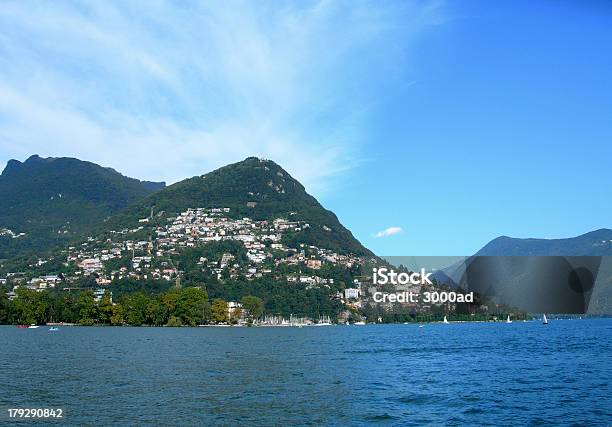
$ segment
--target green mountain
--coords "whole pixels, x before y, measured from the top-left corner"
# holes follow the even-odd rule
[[[243,161],[220,168],[205,175],[187,179],[146,196],[108,218],[98,218],[96,229],[80,235],[40,256],[15,257],[0,264],[0,278],[4,279],[7,290],[26,283],[33,289],[54,276],[51,293],[61,292],[65,288],[85,290],[101,287],[113,293],[113,298],[132,312],[132,295],[157,295],[175,287],[204,289],[211,300],[239,301],[249,296],[260,298],[267,313],[288,318],[292,315],[317,319],[321,316],[335,316],[357,308],[345,306],[342,301],[344,289],[357,286],[360,280],[366,280],[372,264],[380,261],[360,244],[331,211],[325,209],[305,191],[304,187],[273,161],[248,158]],[[127,317],[121,320],[133,325],[143,323],[144,319]],[[112,196],[106,193],[102,201]]]
[[[41,251],[63,243],[95,228],[111,215],[152,193],[165,187],[165,183],[145,182],[124,176],[112,169],[102,167],[93,163],[71,158],[43,158],[33,155],[24,162],[10,160],[0,177],[0,259],[14,256],[30,251]]]
[[[137,202],[121,212],[104,225],[104,229],[114,229],[134,226],[138,219],[161,215],[168,217],[181,213],[190,208],[230,208],[230,217],[235,218],[247,217],[256,220],[272,220],[278,218],[283,218],[293,221],[305,221],[310,226],[286,237],[285,241],[290,247],[302,243],[332,250],[336,252],[370,256],[374,255],[360,243],[339,221],[334,213],[322,207],[316,199],[305,191],[304,187],[287,172],[273,161],[250,157],[243,161],[225,166],[204,175],[183,180],[149,196]]]

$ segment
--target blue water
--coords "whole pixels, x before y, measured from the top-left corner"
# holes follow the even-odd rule
[[[0,421],[5,421],[7,407],[62,407],[66,410],[63,425],[97,424],[200,425],[206,424],[291,425],[297,424],[360,425],[378,423],[392,425],[612,425],[612,319],[552,321],[547,327],[538,322],[441,324],[415,325],[384,325],[295,328],[159,328],[63,327],[59,332],[0,327]]]

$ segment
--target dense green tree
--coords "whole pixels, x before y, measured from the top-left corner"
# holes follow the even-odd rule
[[[222,299],[218,298],[213,300],[211,308],[211,320],[215,323],[224,323],[228,321],[228,309],[227,302]]]
[[[50,302],[46,292],[38,292],[23,287],[19,287],[16,292],[17,296],[9,305],[8,315],[9,319],[12,323],[25,324],[45,324],[48,320],[48,310]]]
[[[181,291],[176,306],[174,314],[181,318],[183,324],[194,326],[201,323],[205,320],[203,317],[206,302],[207,304],[208,297],[205,291],[200,288],[190,287],[192,288],[186,288]]]
[[[119,326],[124,324],[125,320],[123,305],[119,304],[115,304],[112,308],[112,314],[110,319],[110,323],[113,325]]]
[[[96,277],[93,275],[87,275],[89,276],[84,276],[79,278],[76,283],[80,288],[86,288],[93,289],[97,287]]]
[[[56,321],[61,321],[69,323],[77,323],[80,319],[79,315],[79,311],[77,305],[77,295],[72,293],[62,295],[58,295],[56,292],[55,296],[54,301]]]
[[[151,325],[158,326],[162,326],[167,323],[168,317],[168,312],[165,307],[160,297],[156,296],[150,296],[146,309],[146,323]]]
[[[77,300],[77,304],[79,315],[79,323],[83,325],[90,325],[94,324],[97,319],[97,305],[96,307],[93,291],[85,291],[80,293]]]
[[[249,315],[252,319],[258,319],[263,315],[264,304],[262,299],[251,295],[247,295],[242,298],[241,302],[245,310],[248,311]]]
[[[37,310],[38,300],[37,302],[38,297],[37,292],[20,286],[16,291],[17,298],[12,301],[10,312],[11,319],[13,323],[22,324],[33,324],[39,322],[35,314],[40,310]]]
[[[8,312],[9,308],[9,301],[5,290],[1,288],[0,289],[0,324],[4,324],[9,322],[9,316]]]
[[[99,318],[100,322],[105,324],[109,324],[112,316],[113,307],[111,294],[107,290],[98,304]]]
[[[167,292],[163,295],[162,300],[164,306],[167,312],[171,317],[175,313],[177,306],[178,301],[180,297],[181,293],[180,289],[172,288]]]
[[[178,327],[182,326],[182,323],[180,318],[175,316],[171,316],[168,321],[166,326],[173,327]]]
[[[125,312],[125,319],[128,324],[136,326],[144,325],[147,318],[148,299],[145,293],[139,292],[136,293],[124,296],[122,302]]]

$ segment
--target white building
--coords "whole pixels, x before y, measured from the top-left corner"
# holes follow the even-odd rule
[[[359,289],[353,288],[348,288],[344,291],[345,294],[345,298],[348,299],[358,299],[360,294],[360,293]]]

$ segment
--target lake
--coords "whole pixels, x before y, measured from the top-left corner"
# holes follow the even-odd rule
[[[612,319],[553,320],[546,327],[539,322],[433,324],[346,326],[291,328],[140,328],[118,327],[60,327],[59,332],[49,332],[47,327],[26,330],[8,326],[0,327],[0,421],[7,421],[7,408],[65,408],[64,425],[98,424],[199,425],[207,424],[292,425],[296,424],[355,425],[379,424],[396,425],[612,425]]]

